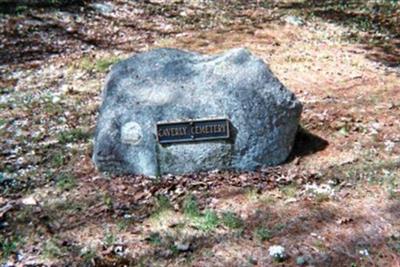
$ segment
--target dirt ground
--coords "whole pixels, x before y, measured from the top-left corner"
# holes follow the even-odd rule
[[[70,6],[42,7],[16,6],[0,13],[0,245],[1,266],[297,266],[400,266],[400,4],[396,1],[141,1],[116,0],[107,2],[86,2]],[[111,65],[136,53],[157,47],[173,47],[210,54],[218,53],[233,47],[245,47],[265,61],[280,80],[298,96],[304,107],[299,131],[293,153],[284,165],[248,172],[214,171],[182,176],[166,176],[156,179],[137,176],[109,176],[96,171],[91,160],[92,140],[103,82]],[[286,256],[279,260],[269,254],[273,245],[283,246]]]

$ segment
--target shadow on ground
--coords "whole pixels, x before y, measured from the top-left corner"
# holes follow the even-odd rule
[[[357,30],[346,37],[351,41],[362,44],[367,52],[367,57],[390,67],[398,67],[400,60],[400,43],[399,4],[394,1],[385,1],[377,2],[332,0],[328,1],[316,0],[267,4],[256,1],[217,1],[208,3],[202,8],[189,7],[196,10],[193,16],[181,16],[182,12],[186,10],[186,4],[178,3],[154,3],[147,1],[112,1],[115,10],[124,15],[110,14],[103,14],[96,11],[85,1],[78,1],[72,6],[59,5],[56,9],[47,8],[43,9],[30,8],[17,16],[12,15],[2,21],[4,25],[0,30],[0,38],[4,40],[2,50],[0,54],[0,64],[15,64],[38,60],[43,60],[52,55],[75,52],[84,52],[94,48],[103,49],[119,49],[131,52],[137,51],[158,40],[188,31],[209,29],[221,27],[226,30],[235,29],[234,18],[243,18],[243,27],[257,27],[264,22],[279,21],[283,16],[294,13],[307,17],[318,17],[337,24],[352,27]],[[224,12],[223,19],[206,11],[220,10]],[[263,12],[258,16],[248,16],[256,10]],[[132,9],[141,11],[127,15]],[[171,24],[171,28],[160,26],[164,24]],[[360,31],[369,34],[363,36]],[[134,39],[127,38],[135,35]]]
[[[291,153],[286,162],[290,162],[296,158],[298,157],[302,157],[310,155],[323,150],[329,145],[329,142],[314,134],[313,134],[307,130],[300,126],[297,133],[295,138],[295,142]]]
[[[363,1],[353,0],[349,1],[337,0],[315,0],[311,1],[292,2],[287,4],[282,4],[281,8],[291,11],[296,11],[308,17],[318,17],[331,22],[348,27],[354,31],[346,37],[350,41],[362,44],[367,52],[367,57],[372,60],[383,64],[389,67],[396,67],[400,66],[400,12],[399,14],[400,4],[396,1]]]

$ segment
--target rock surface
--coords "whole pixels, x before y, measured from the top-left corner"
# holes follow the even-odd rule
[[[178,174],[215,169],[252,170],[261,166],[276,165],[286,160],[292,148],[301,112],[302,106],[293,93],[286,89],[271,72],[266,64],[260,59],[252,55],[248,50],[240,48],[230,50],[222,54],[210,56],[173,49],[158,49],[136,55],[113,66],[107,78],[103,94],[103,99],[96,129],[93,159],[99,170],[117,173],[142,174],[152,176],[169,173]],[[172,121],[192,119],[215,118],[229,118],[235,134],[231,140],[206,141],[194,143],[184,143],[169,145],[159,145],[156,136],[156,123],[162,121]]]

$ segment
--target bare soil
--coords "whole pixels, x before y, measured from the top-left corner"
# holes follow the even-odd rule
[[[301,264],[312,266],[400,266],[400,5],[394,1],[275,1],[159,1],[115,1],[106,2],[113,10],[101,13],[92,1],[83,4],[52,7],[21,7],[0,15],[0,146],[0,237],[2,266],[42,265],[47,266],[293,266]],[[155,47],[174,47],[211,54],[235,47],[246,47],[265,60],[278,78],[299,97],[304,106],[301,125],[293,152],[284,165],[251,172],[235,172],[217,171],[180,176],[166,176],[156,180],[138,176],[112,176],[98,173],[91,162],[92,140],[103,81],[110,66],[120,60]],[[287,255],[280,263],[270,255],[269,248],[274,245],[283,246]]]

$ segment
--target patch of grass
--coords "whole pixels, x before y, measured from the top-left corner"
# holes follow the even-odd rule
[[[86,202],[82,201],[64,200],[66,201],[61,200],[50,202],[47,201],[42,205],[43,213],[47,215],[51,221],[57,221],[61,222],[62,221],[64,217],[69,217],[67,216],[75,215],[81,211],[86,207]]]
[[[286,224],[283,223],[280,223],[276,224],[273,228],[273,232],[279,232],[286,228]]]
[[[268,228],[264,227],[257,227],[254,231],[253,236],[260,241],[270,240],[272,237],[272,233]]]
[[[118,231],[123,231],[127,229],[130,224],[130,220],[125,218],[122,219],[117,222],[117,227]]]
[[[201,255],[202,256],[206,258],[210,258],[215,256],[214,252],[210,249],[206,248],[202,250]]]
[[[397,160],[382,160],[376,157],[367,151],[364,156],[363,160],[346,168],[339,170],[339,173],[343,173],[347,180],[355,184],[359,184],[359,182],[366,182],[371,185],[377,185],[381,186],[385,191],[386,189],[388,199],[400,199],[400,194],[397,189],[400,184],[399,175],[400,166]]]
[[[50,116],[56,116],[62,114],[64,110],[61,104],[59,103],[53,103],[51,99],[46,99],[46,101],[43,105],[42,103],[42,108],[47,115]]]
[[[295,63],[301,63],[309,61],[310,61],[312,60],[305,57],[297,56],[287,55],[289,56],[286,56],[285,60],[286,62]]]
[[[194,195],[189,195],[185,200],[183,204],[183,207],[184,213],[186,216],[194,218],[195,217],[199,217],[200,215],[200,213],[197,200]]]
[[[17,250],[21,243],[21,239],[20,237],[16,237],[14,236],[6,238],[2,236],[0,236],[1,257],[3,260],[7,260],[11,254],[16,253]]]
[[[145,240],[149,242],[150,244],[155,245],[160,245],[162,241],[162,238],[160,233],[158,232],[152,232]]]
[[[269,205],[272,204],[276,203],[276,201],[277,201],[275,197],[270,195],[266,195],[262,194],[264,195],[260,196],[260,203]]]
[[[315,196],[315,201],[319,203],[329,201],[330,197],[329,198],[329,194],[325,193],[316,193]]]
[[[0,127],[1,127],[7,123],[7,121],[3,119],[0,119]]]
[[[116,56],[108,56],[110,57],[106,57],[98,59],[94,59],[89,57],[85,57],[81,59],[80,63],[78,64],[79,68],[89,71],[106,72],[109,68],[112,65],[122,60],[120,57]]]
[[[19,5],[15,8],[15,12],[18,16],[19,15],[27,11],[28,10],[28,6],[24,5]]]
[[[398,189],[400,185],[400,176],[396,171],[396,170],[389,171],[389,170],[384,169],[382,170],[383,174],[382,180],[383,180],[386,186],[386,189],[388,194],[388,198],[391,200],[400,199],[400,193],[398,190]]]
[[[62,166],[66,163],[66,159],[65,154],[64,152],[57,151],[51,158],[51,166],[57,168],[61,167]]]
[[[168,248],[172,253],[175,257],[177,255],[179,254],[179,250],[177,246],[175,244],[171,243],[170,243]]]
[[[95,251],[91,249],[88,249],[81,252],[80,256],[85,264],[85,266],[92,266],[89,264],[93,264],[93,259],[97,258],[95,257],[97,256]]]
[[[107,71],[110,66],[120,61],[121,59],[117,57],[108,57],[110,58],[106,58],[98,59],[95,63],[95,69],[99,72],[103,72]]]
[[[174,38],[161,38],[163,39],[159,39],[156,44],[159,47],[170,47],[174,45],[175,45],[176,42]]]
[[[64,144],[76,142],[81,141],[86,141],[90,138],[92,134],[91,133],[80,128],[75,128],[77,129],[73,129],[59,133],[58,138],[59,143]]]
[[[80,62],[79,61],[78,67],[87,71],[92,71],[94,68],[94,59],[91,58],[86,56],[87,57],[83,57]]]
[[[107,230],[104,236],[103,241],[104,245],[107,247],[109,247],[115,244],[116,240],[116,237],[113,232],[112,232],[108,230]]]
[[[50,239],[48,240],[47,240],[43,248],[42,255],[46,258],[58,258],[64,255],[65,253],[62,248],[60,248],[55,239]]]
[[[240,217],[238,217],[235,213],[231,212],[223,212],[221,218],[221,223],[225,226],[232,229],[238,229],[242,227],[243,226],[243,222]]]
[[[280,189],[283,194],[288,198],[293,198],[295,197],[297,192],[297,188],[296,185],[292,184],[290,184],[285,186]]]
[[[159,212],[171,209],[172,207],[172,205],[167,197],[163,195],[158,195],[156,199],[156,210]]]
[[[65,173],[63,174],[62,174],[57,178],[56,187],[62,190],[70,190],[76,186],[76,179],[73,175]]]
[[[16,215],[16,221],[21,223],[28,222],[30,221],[33,215],[34,210],[33,210],[32,206],[25,206],[19,210]]]
[[[255,188],[250,188],[245,191],[245,195],[249,202],[250,201],[257,201],[259,199],[259,195],[257,189]]]
[[[151,218],[153,222],[164,223],[170,216],[174,216],[172,214],[172,205],[167,197],[163,195],[158,195],[155,200],[155,205],[154,210],[151,216],[149,217]]]
[[[207,232],[215,230],[218,226],[220,222],[220,220],[216,212],[210,210],[206,210],[203,216],[197,218],[196,222],[196,226],[201,230]]]
[[[6,103],[0,103],[0,110],[4,110],[10,108],[10,104]]]
[[[315,240],[314,243],[314,245],[319,251],[324,252],[326,251],[326,247],[325,243],[321,240]]]
[[[113,201],[111,196],[107,193],[103,195],[102,200],[104,204],[108,209],[112,209],[113,207]]]
[[[397,187],[390,186],[388,189],[388,198],[391,200],[399,199],[400,201],[400,194],[398,190],[396,189]]]

